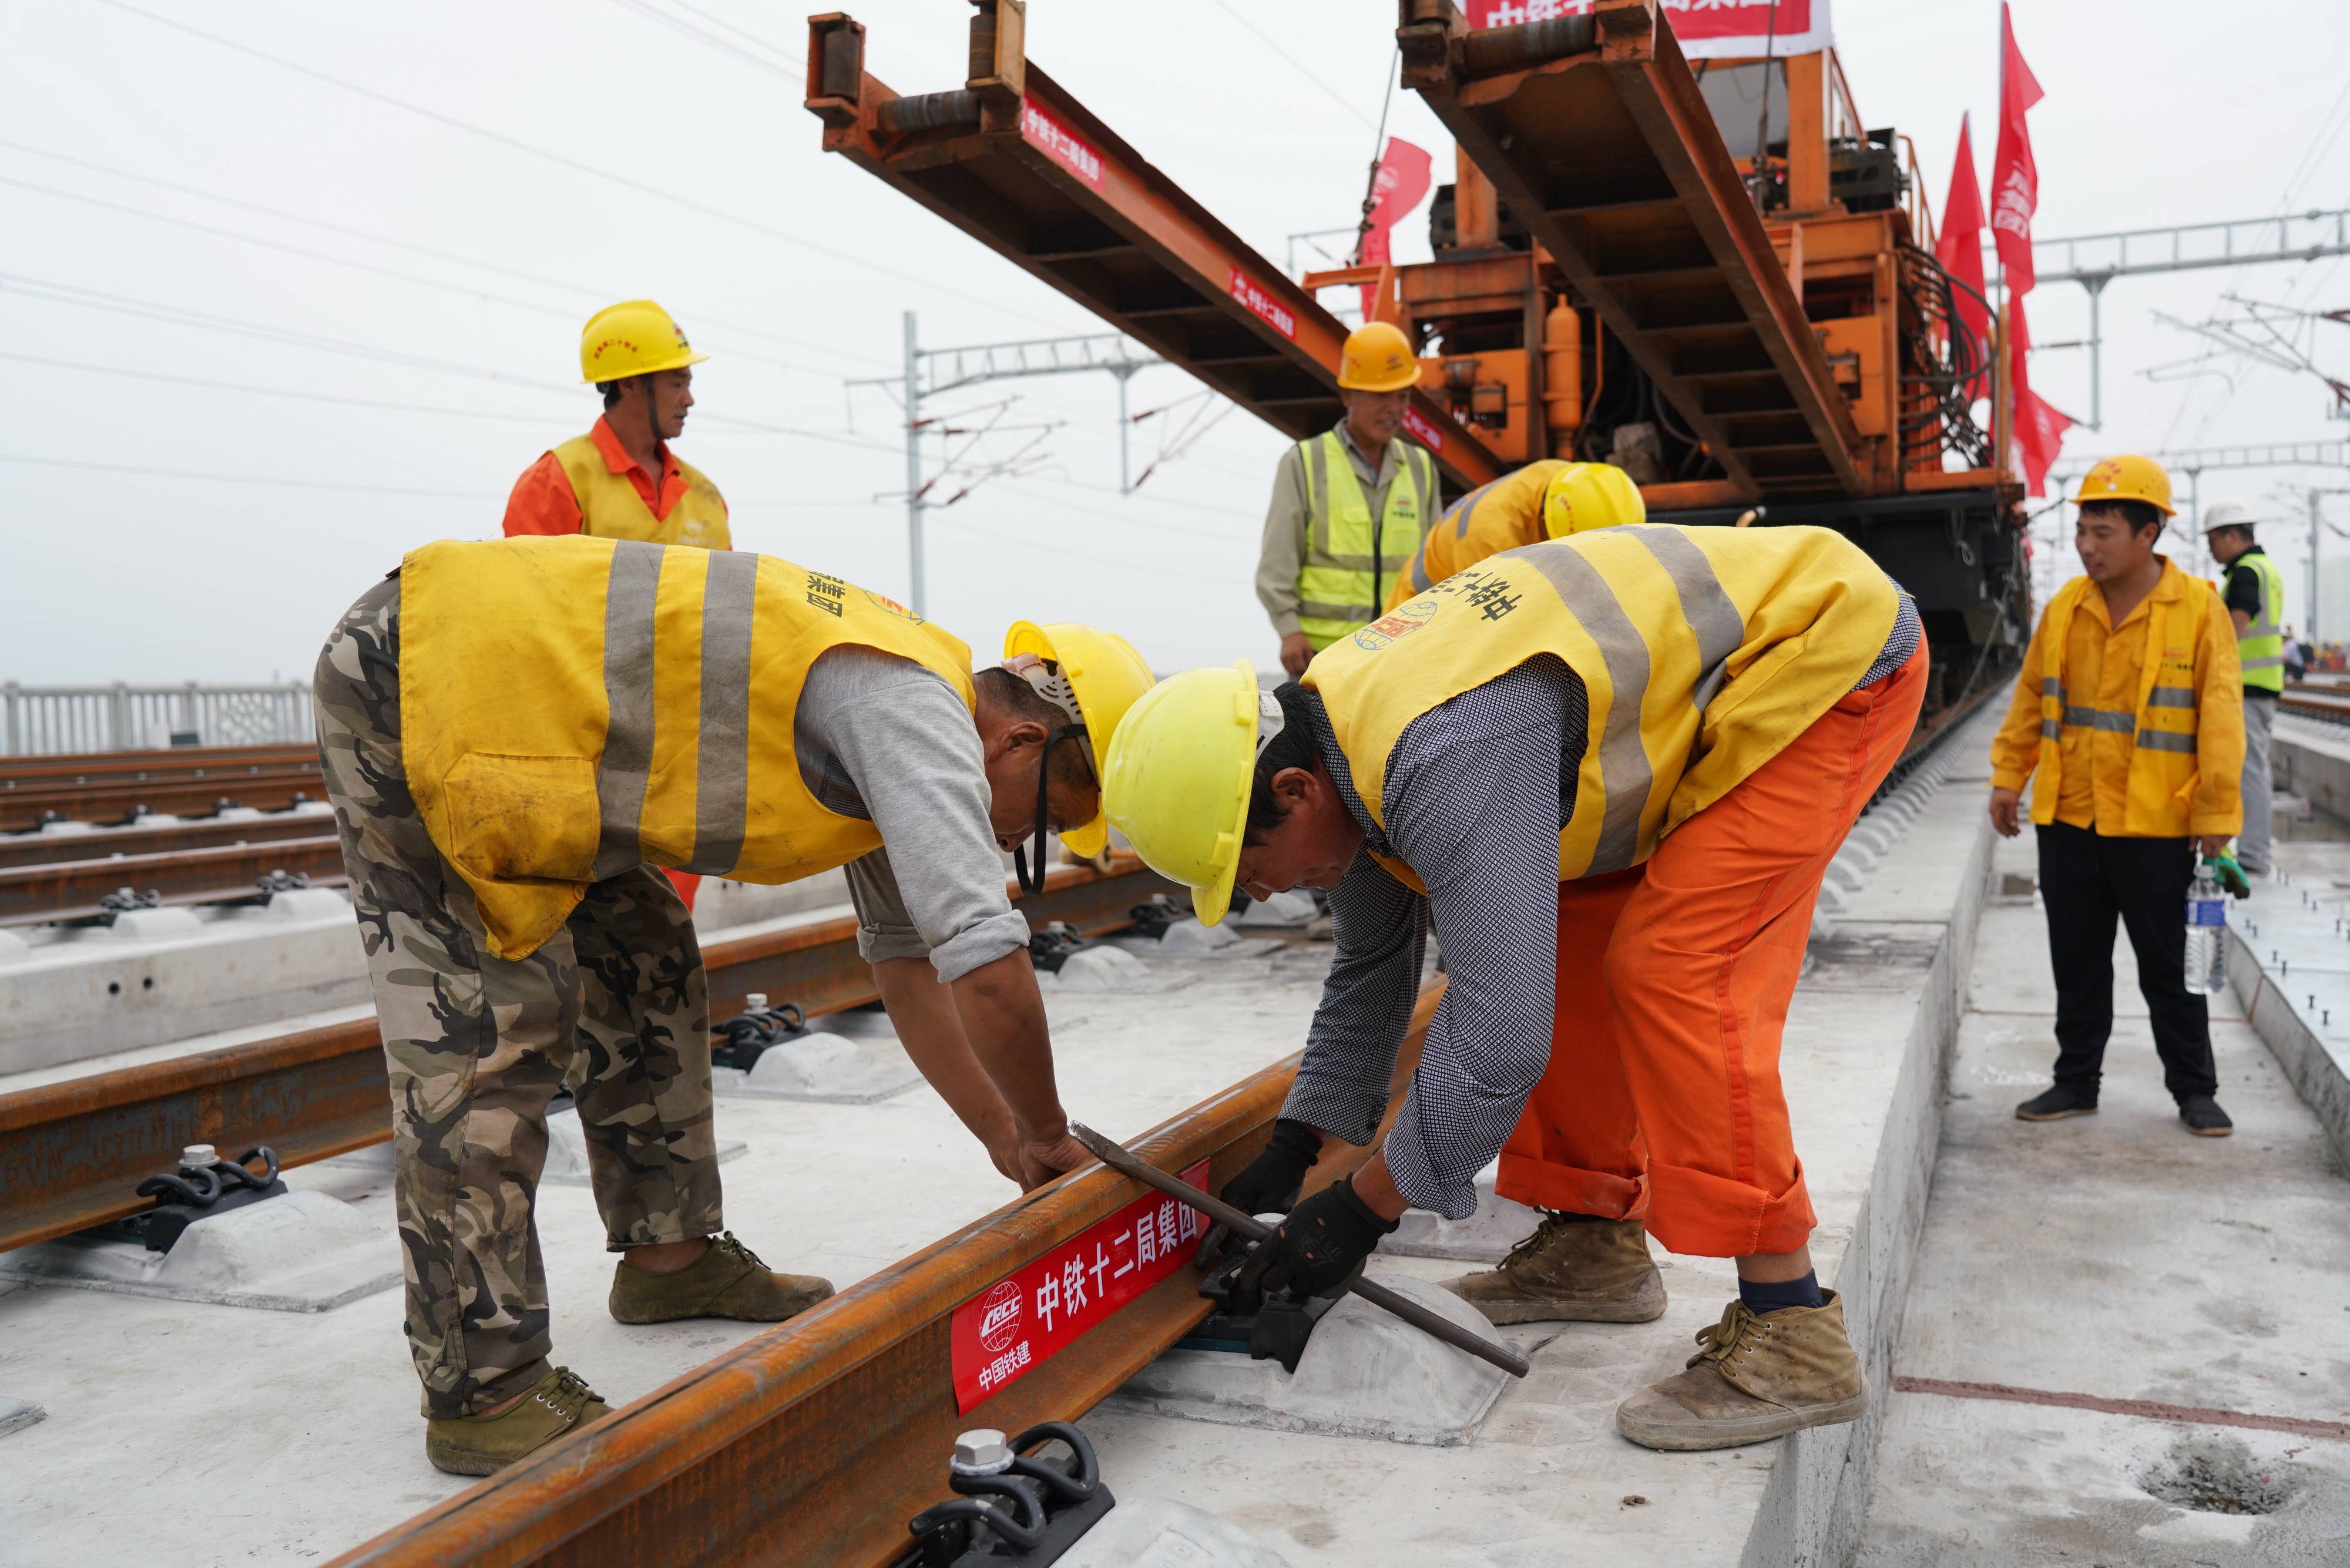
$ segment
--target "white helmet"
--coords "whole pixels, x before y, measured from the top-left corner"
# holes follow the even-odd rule
[[[2249,504],[2239,500],[2219,500],[2206,509],[2202,531],[2207,535],[2217,530],[2229,527],[2241,527],[2251,532],[2256,522],[2254,511]]]

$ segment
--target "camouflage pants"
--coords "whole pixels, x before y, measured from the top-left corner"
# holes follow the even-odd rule
[[[492,957],[472,891],[431,843],[410,794],[401,754],[396,576],[372,587],[346,613],[317,662],[313,693],[327,789],[335,808],[390,1074],[398,1226],[406,1261],[406,1329],[429,1417],[474,1414],[525,1390],[549,1370],[549,1308],[533,1205],[547,1147],[547,1108],[559,1085],[574,1092],[609,1250],[694,1238],[723,1229],[712,1120],[705,977],[690,916],[666,877],[641,866],[594,885],[562,930],[525,961]]]

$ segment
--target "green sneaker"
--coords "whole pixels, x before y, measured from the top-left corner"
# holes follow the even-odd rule
[[[610,1314],[623,1324],[642,1324],[701,1317],[719,1317],[765,1323],[786,1321],[834,1294],[832,1284],[824,1278],[774,1272],[729,1231],[712,1241],[702,1257],[686,1268],[671,1273],[658,1273],[619,1262],[608,1301]]]
[[[443,1472],[471,1476],[488,1476],[568,1432],[610,1415],[611,1408],[569,1369],[559,1366],[540,1381],[518,1402],[496,1414],[428,1420],[425,1448],[429,1460]]]

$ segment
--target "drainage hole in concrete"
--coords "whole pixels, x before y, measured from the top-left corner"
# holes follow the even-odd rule
[[[2255,1458],[2242,1440],[2198,1435],[2178,1439],[2167,1457],[2152,1464],[2137,1478],[2141,1489],[2158,1499],[2192,1511],[2233,1515],[2262,1515],[2275,1512],[2289,1501],[2300,1484],[2292,1466]]]

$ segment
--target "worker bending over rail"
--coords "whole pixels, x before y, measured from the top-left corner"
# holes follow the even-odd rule
[[[1391,611],[1450,576],[1505,550],[1596,528],[1646,522],[1645,503],[1637,485],[1624,470],[1610,464],[1545,460],[1526,465],[1469,493],[1454,503],[1432,526],[1391,589],[1386,607]]]
[[[1831,530],[1616,526],[1513,549],[1453,576],[1316,657],[1303,680],[1262,695],[1248,663],[1174,676],[1134,705],[1113,743],[1105,777],[1110,819],[1152,867],[1191,887],[1202,919],[1219,919],[1236,883],[1256,898],[1302,884],[1330,888],[1337,952],[1273,1142],[1222,1194],[1245,1211],[1295,1208],[1245,1266],[1242,1284],[1326,1293],[1363,1262],[1411,1204],[1461,1220],[1477,1209],[1476,1174],[1499,1153],[1503,1188],[1554,1211],[1504,1268],[1452,1285],[1495,1321],[1653,1318],[1664,1305],[1642,1222],[1678,1252],[1737,1258],[1742,1288],[1684,1373],[1631,1396],[1617,1410],[1620,1430],[1649,1447],[1711,1449],[1859,1417],[1868,1397],[1835,1293],[1819,1289],[1806,1243],[1814,1225],[1777,1071],[1781,1033],[1826,865],[1912,733],[1929,660],[1915,607],[1861,551]],[[1363,1145],[1375,1134],[1419,980],[1424,927],[1432,915],[1450,980],[1392,1132],[1362,1170],[1295,1203],[1304,1175],[1330,1137]]]
[[[1106,840],[1098,779],[1108,736],[1151,675],[1125,640],[1076,625],[1014,627],[1004,664],[972,675],[967,646],[900,606],[831,576],[757,555],[576,536],[428,545],[348,609],[320,656],[314,690],[321,752],[365,941],[392,1086],[397,1218],[406,1262],[406,1329],[423,1390],[428,1456],[443,1470],[484,1475],[607,1410],[577,1376],[550,1364],[548,1303],[533,1211],[555,1091],[573,1090],[616,1271],[608,1309],[627,1324],[707,1316],[779,1322],[831,1294],[826,1280],[770,1272],[724,1229],[713,1131],[706,978],[689,916],[660,867],[777,884],[846,865],[865,952],[906,1051],[1007,1176],[1031,1187],[1090,1158],[1067,1135],[1024,919],[1007,900],[1000,853],[1034,833],[1038,857],[1021,875],[1041,887],[1047,828],[1090,854]]]
[[[2187,991],[2182,918],[2199,855],[2220,857],[2242,821],[2239,797],[2245,734],[2236,628],[2211,586],[2190,576],[2156,551],[2172,506],[2168,474],[2150,459],[2132,454],[2100,461],[2081,480],[2074,544],[2085,571],[2054,595],[2033,637],[2007,716],[1992,745],[1989,815],[2000,835],[2018,836],[2020,793],[2029,779],[2056,1000],[2056,1055],[2052,1086],[2017,1106],[2017,1118],[2039,1123],[2095,1113],[2112,1017],[2116,919],[2126,928],[2166,1082],[2187,1129],[2200,1136],[2229,1136],[2233,1125],[2219,1103],[2206,997]]]
[[[716,486],[700,471],[677,457],[667,444],[680,436],[693,401],[691,367],[709,358],[692,348],[681,325],[652,300],[630,300],[598,311],[583,327],[579,356],[583,382],[598,387],[605,410],[590,431],[546,452],[515,482],[503,524],[506,536],[583,535],[732,550],[728,509]],[[690,872],[669,873],[690,910],[701,879]]]

